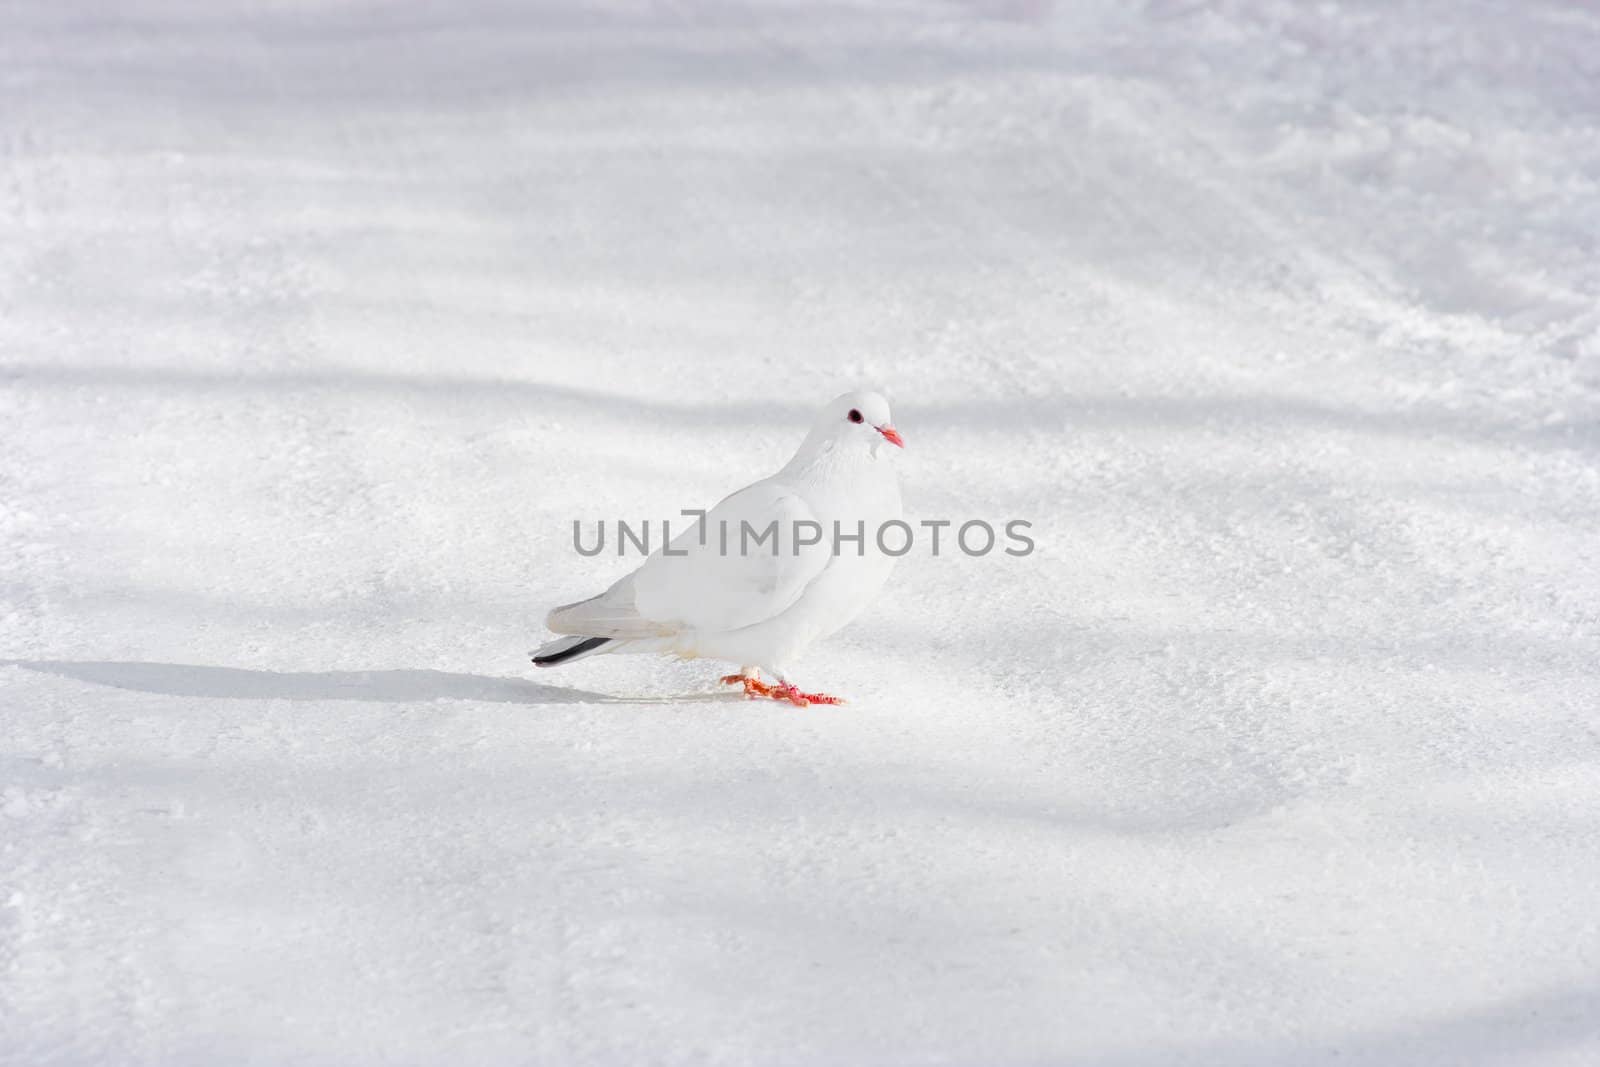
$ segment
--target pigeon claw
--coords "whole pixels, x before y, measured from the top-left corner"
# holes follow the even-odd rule
[[[786,700],[797,707],[806,707],[813,704],[832,705],[841,705],[846,702],[841,698],[821,693],[806,693],[791,684],[785,683],[780,685],[768,688],[773,699]]]
[[[785,701],[797,707],[807,707],[813,704],[830,705],[841,705],[845,703],[845,699],[821,693],[808,693],[789,683],[767,684],[754,674],[742,672],[723,676],[720,680],[722,684],[743,686],[745,696],[750,699],[767,698],[779,701]]]
[[[741,684],[744,689],[744,694],[747,698],[754,699],[773,696],[776,688],[763,682],[756,676],[741,673],[723,676],[720,680],[724,684]]]

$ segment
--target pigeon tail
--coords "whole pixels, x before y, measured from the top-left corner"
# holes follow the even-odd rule
[[[580,635],[563,637],[545,644],[532,652],[532,661],[535,666],[544,667],[554,666],[600,652],[608,645],[612,643],[613,639],[604,637],[589,637]]]

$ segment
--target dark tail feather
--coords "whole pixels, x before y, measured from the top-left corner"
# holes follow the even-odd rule
[[[601,637],[584,637],[579,636],[563,638],[543,645],[532,653],[532,662],[535,666],[544,667],[554,666],[591,653],[609,643],[614,639]]]

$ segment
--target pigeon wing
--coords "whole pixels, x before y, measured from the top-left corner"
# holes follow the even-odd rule
[[[553,610],[546,624],[553,632],[624,638],[664,637],[687,630],[713,632],[739,629],[770,619],[792,606],[807,586],[829,563],[825,531],[801,496],[774,482],[759,482],[728,497],[641,566],[597,597]]]
[[[653,555],[635,575],[636,604],[642,616],[699,631],[724,631],[738,629],[768,620],[791,607],[811,581],[826,567],[829,555],[820,526],[806,502],[793,491],[771,482],[759,483],[726,498],[699,523],[673,540],[670,554]],[[815,538],[816,544],[800,543]]]

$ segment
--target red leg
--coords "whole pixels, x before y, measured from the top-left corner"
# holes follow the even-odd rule
[[[775,688],[761,681],[757,676],[740,673],[724,676],[720,679],[723,684],[739,684],[743,686],[745,696],[749,698],[768,697],[774,694]]]

